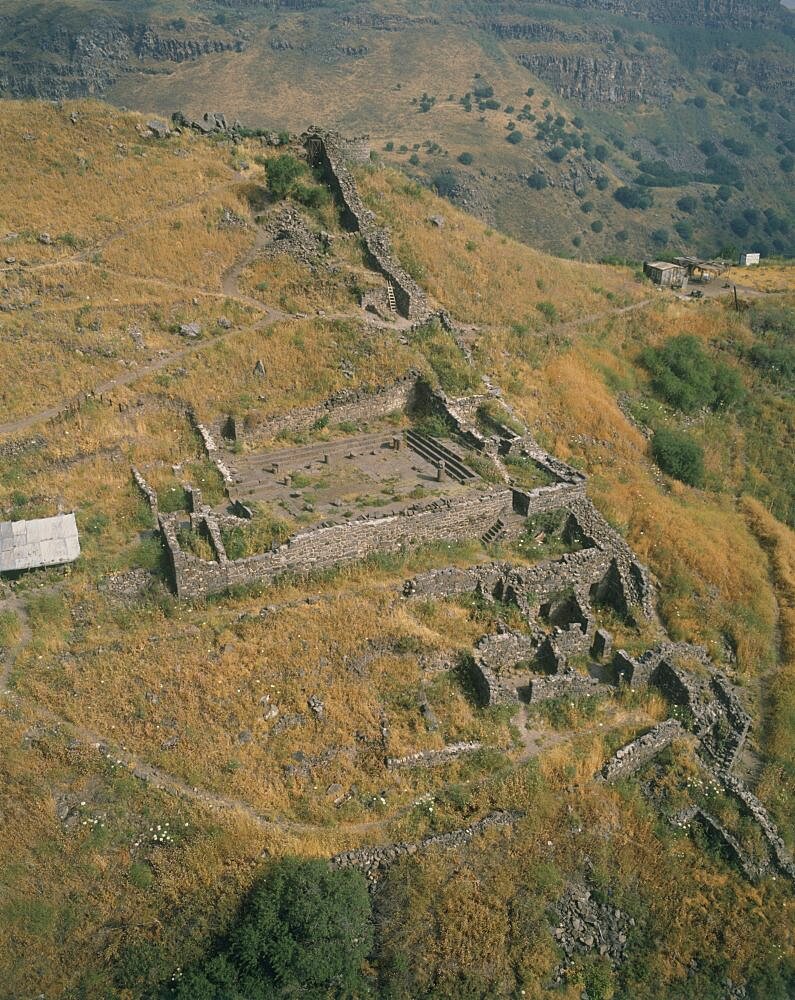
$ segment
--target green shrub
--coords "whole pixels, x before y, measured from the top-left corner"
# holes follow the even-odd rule
[[[362,966],[373,945],[371,905],[364,876],[354,869],[332,870],[324,860],[287,858],[275,863],[253,889],[218,952],[184,972],[173,986],[164,988],[162,995],[184,1000],[272,1000],[277,997],[360,997],[367,992]]]
[[[553,322],[557,319],[558,315],[556,306],[552,302],[546,301],[541,301],[536,304],[536,308],[549,322]]]
[[[704,461],[703,450],[699,443],[685,432],[667,428],[659,428],[652,437],[652,453],[656,462],[663,472],[689,485],[696,487],[703,485],[704,475]]]
[[[690,195],[685,195],[677,201],[676,205],[679,210],[688,214],[695,212],[697,205],[696,199]]]
[[[282,199],[291,195],[299,179],[307,174],[308,170],[306,165],[291,154],[283,154],[267,162],[267,176],[269,189],[275,198]]]
[[[512,144],[515,145],[519,144],[523,138],[523,133],[517,129],[511,131],[507,137],[507,141]]]
[[[465,151],[458,156],[458,160],[461,164],[465,165],[469,165],[473,163],[474,158],[472,153]]]
[[[545,190],[548,186],[548,181],[546,176],[542,171],[536,170],[528,177],[527,183],[529,187],[535,190]]]
[[[561,146],[556,146],[548,151],[547,155],[549,159],[556,163],[560,163],[567,156],[567,151],[565,147]]]
[[[591,223],[591,227],[590,227],[593,232],[598,234],[602,232],[604,228],[604,223],[600,220],[596,220]]]
[[[693,412],[701,408],[719,409],[740,402],[745,394],[739,375],[736,370],[723,363],[714,361],[703,349],[699,341],[693,336],[683,334],[670,339],[661,348],[646,348],[641,355],[641,361],[651,374],[654,391],[671,405],[684,412]]]

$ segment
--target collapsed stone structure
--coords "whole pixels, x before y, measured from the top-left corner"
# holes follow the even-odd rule
[[[584,547],[577,551],[526,568],[508,563],[483,565],[464,570],[448,569],[432,571],[405,582],[405,596],[444,598],[471,592],[488,601],[499,601],[516,607],[527,621],[528,633],[507,632],[482,638],[475,647],[472,665],[475,684],[485,705],[522,700],[541,701],[562,696],[579,697],[598,693],[603,687],[597,678],[576,673],[568,658],[587,653],[594,646],[596,623],[593,606],[606,605],[627,620],[637,615],[647,620],[653,619],[653,590],[647,571],[634,557],[630,549],[582,494],[568,494],[560,506],[567,514],[562,537]],[[531,671],[544,676],[527,677]],[[528,514],[536,513],[528,506]]]
[[[384,276],[393,289],[397,309],[406,319],[417,320],[425,318],[430,312],[425,295],[417,284],[394,257],[388,233],[375,224],[373,215],[363,204],[348,166],[350,159],[361,161],[360,146],[352,146],[335,133],[313,128],[304,135],[304,142],[310,162],[322,171],[340,205],[342,223],[349,231],[358,233],[362,240],[368,262],[373,268]]]

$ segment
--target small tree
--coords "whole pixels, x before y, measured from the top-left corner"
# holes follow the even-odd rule
[[[268,162],[267,168],[268,186],[274,197],[281,199],[291,194],[297,182],[307,171],[306,165],[290,154],[283,154]]]

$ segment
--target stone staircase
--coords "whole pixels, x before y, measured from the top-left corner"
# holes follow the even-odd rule
[[[481,541],[484,546],[488,546],[496,543],[502,540],[506,535],[506,525],[501,516],[481,537]]]
[[[408,447],[421,457],[437,467],[443,462],[446,474],[452,479],[462,484],[469,482],[477,478],[475,473],[466,466],[458,455],[438,441],[412,430],[407,430],[406,435],[406,440]]]

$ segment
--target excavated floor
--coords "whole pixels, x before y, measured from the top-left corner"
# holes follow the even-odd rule
[[[273,450],[224,455],[224,461],[233,477],[230,493],[245,504],[257,502],[280,508],[291,516],[305,520],[314,513],[320,521],[337,521],[353,514],[398,512],[420,501],[461,495],[482,481],[474,473],[463,484],[445,472],[440,482],[436,460],[410,448],[403,433],[392,428],[339,440]],[[440,444],[466,459],[452,442],[444,440]]]

